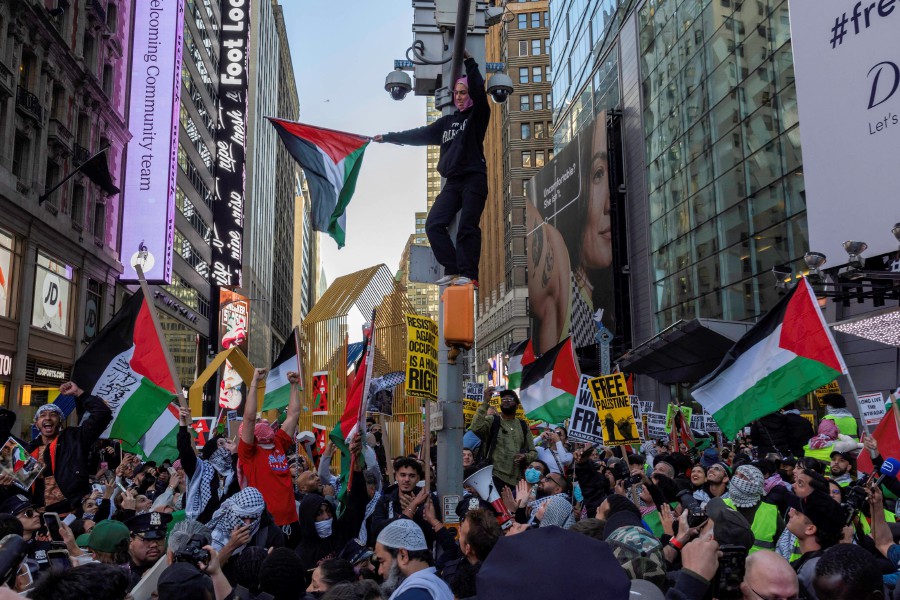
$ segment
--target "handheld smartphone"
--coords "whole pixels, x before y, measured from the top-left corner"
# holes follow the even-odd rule
[[[731,545],[722,545],[719,549],[721,556],[719,560],[719,566],[712,582],[712,597],[718,600],[737,600],[743,598],[743,593],[740,589],[740,585],[744,578],[745,572],[745,563],[748,552],[743,546]]]
[[[61,524],[61,520],[57,512],[44,512],[43,518],[49,534],[52,541],[63,541],[60,532]]]
[[[104,494],[106,489],[104,485],[99,483],[95,483],[91,486],[93,491],[98,492],[101,494]]]
[[[127,489],[118,481],[116,481],[117,488],[118,486],[122,493],[127,493]]]
[[[69,556],[68,550],[60,549],[54,549],[47,551],[48,562],[51,570],[64,571],[71,567],[71,562]]]

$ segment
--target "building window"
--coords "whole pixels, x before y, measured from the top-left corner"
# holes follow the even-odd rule
[[[531,151],[523,151],[522,154],[522,168],[531,168],[532,166],[531,155]]]
[[[91,230],[95,238],[102,241],[104,238],[106,214],[106,206],[104,202],[95,201],[94,206],[93,217],[91,223]]]
[[[531,20],[531,28],[539,28],[541,25],[541,12],[533,12],[535,13],[530,13],[531,17],[530,22]]]
[[[541,54],[541,43],[540,39],[531,40],[531,55],[537,56]]]
[[[520,41],[519,44],[519,56],[527,56],[528,52],[528,45],[527,41]]]
[[[520,111],[530,111],[530,97],[527,95],[522,95],[520,98]]]
[[[527,67],[520,67],[519,70],[519,83],[529,83],[529,73]]]
[[[543,68],[540,66],[533,66],[532,69],[532,81],[535,83],[539,83],[543,81]]]
[[[545,127],[543,122],[535,123],[535,139],[545,139]]]
[[[85,189],[83,185],[77,182],[73,187],[70,214],[72,223],[78,230],[83,226],[85,215]]]
[[[527,14],[525,13],[519,13],[518,16],[518,29],[527,29]]]
[[[4,317],[8,317],[11,297],[12,283],[12,273],[13,237],[0,229],[0,316]]]
[[[530,124],[526,123],[521,123],[521,139],[525,140],[526,139],[531,139],[531,129]]]
[[[541,168],[545,165],[544,154],[544,150],[536,150],[535,153],[535,157],[534,166],[537,168]]]
[[[543,11],[542,14],[543,25],[544,27],[549,29],[550,25],[549,24],[549,16],[547,11]]]
[[[69,316],[71,312],[70,302],[72,282],[74,278],[74,268],[54,260],[39,251],[37,259],[32,320],[32,326],[44,330],[63,335],[69,335]]]
[[[541,94],[535,94],[534,97],[534,110],[543,110],[544,106],[543,105],[543,95]]]
[[[29,153],[30,141],[29,137],[18,131],[15,135],[12,170],[13,175],[20,179],[25,177],[25,171]]]

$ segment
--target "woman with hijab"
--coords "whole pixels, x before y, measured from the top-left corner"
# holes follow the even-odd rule
[[[487,196],[487,171],[483,145],[491,112],[486,93],[483,78],[474,59],[464,51],[466,75],[454,81],[453,98],[458,112],[443,116],[430,125],[410,130],[373,136],[374,141],[414,145],[440,145],[440,155],[437,170],[447,181],[429,212],[426,222],[426,233],[436,259],[444,268],[445,276],[437,281],[438,285],[477,283],[481,246],[480,217],[484,209]],[[458,212],[460,216],[455,246],[448,233],[448,228]]]

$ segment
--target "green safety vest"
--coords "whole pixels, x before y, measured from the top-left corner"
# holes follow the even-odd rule
[[[792,546],[791,553],[789,560],[790,564],[802,557],[802,553],[800,550],[799,538],[798,540],[795,536],[794,542]]]
[[[858,427],[856,418],[844,416],[838,417],[831,415],[826,415],[823,419],[833,420],[840,433],[852,437],[858,441]]]
[[[778,510],[776,506],[765,502],[761,502],[758,507],[751,525],[751,530],[754,536],[754,543],[748,553],[751,554],[762,549],[771,550],[775,550],[775,537],[777,530],[777,526]],[[724,500],[724,503],[732,509],[737,509],[730,498]]]
[[[864,515],[860,514],[860,524],[863,531],[865,535],[869,534],[871,530],[871,526],[869,520]],[[886,522],[891,523],[896,523],[896,516],[892,513],[884,509],[885,518]]]

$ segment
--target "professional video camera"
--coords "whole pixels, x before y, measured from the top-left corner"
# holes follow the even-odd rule
[[[199,562],[208,565],[210,560],[210,553],[204,549],[205,541],[202,535],[193,535],[189,540],[186,547],[182,550],[175,553],[175,562],[184,562],[192,564],[199,567]]]
[[[691,490],[680,490],[677,496],[679,501],[683,507],[688,513],[688,518],[687,520],[689,528],[698,528],[703,526],[708,520],[708,516],[704,508],[701,507],[700,503],[692,494]]]
[[[625,489],[629,489],[632,485],[637,484],[642,482],[643,478],[640,474],[631,475],[628,466],[623,460],[619,462],[615,463],[611,469],[616,481],[623,481]]]

